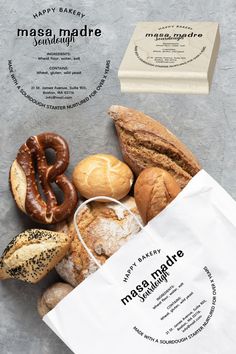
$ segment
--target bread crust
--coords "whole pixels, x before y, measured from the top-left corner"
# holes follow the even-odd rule
[[[162,124],[141,112],[126,107],[114,105],[110,107],[108,113],[114,121],[118,135],[124,160],[130,167],[137,176],[144,169],[148,167],[159,167],[169,172],[177,181],[182,189],[189,181],[201,168],[199,162],[185,145],[173,134],[165,127]]]
[[[107,154],[98,154],[94,155],[90,155],[78,163],[73,172],[73,182],[81,195],[88,199],[92,197],[99,196],[101,195],[111,197],[119,200],[123,198],[128,194],[133,183],[133,174],[130,168],[123,162],[111,155]]]
[[[38,306],[37,306],[40,317],[42,318],[51,310],[66,296],[73,290],[73,287],[67,283],[57,282],[45,290],[45,291],[42,295],[38,300]]]
[[[117,204],[109,203],[95,202],[91,203],[83,209],[78,217],[77,222],[79,228],[82,236],[86,244],[93,253],[97,260],[102,264],[128,240],[139,232],[140,228],[130,214]],[[97,270],[97,265],[89,257],[86,251],[80,242],[76,232],[72,221],[67,229],[71,239],[73,239],[68,253],[56,267],[57,271],[62,278],[73,286],[76,286],[92,273]],[[133,197],[128,196],[121,201],[123,203],[135,213],[140,220],[141,220]]]
[[[57,263],[63,258],[69,248],[71,240],[68,234],[46,230],[38,229],[31,229],[23,232],[13,238],[4,251],[0,260],[0,280],[13,278],[32,283],[36,283],[42,279],[50,270],[54,268]]]
[[[35,221],[45,224],[53,224],[64,220],[70,216],[77,205],[78,197],[77,192],[74,186],[64,174],[69,162],[69,148],[67,142],[60,136],[54,133],[46,132],[35,136],[31,136],[20,148],[16,157],[10,169],[9,180],[11,191],[18,207]],[[52,148],[55,152],[55,159],[54,164],[48,164],[45,152],[48,148]],[[63,202],[59,204],[52,186],[54,182],[63,193],[64,197]],[[39,189],[40,184],[41,190]]]
[[[135,184],[134,191],[134,195],[137,207],[144,223],[145,224],[158,214],[178,195],[181,190],[180,187],[172,176],[167,172],[159,168],[152,167],[143,170],[140,174]]]
[[[27,189],[27,183],[25,174],[22,168],[17,161],[18,160],[14,160],[10,169],[9,178],[11,191],[15,201],[18,207],[22,212],[26,213],[25,206],[26,197]]]

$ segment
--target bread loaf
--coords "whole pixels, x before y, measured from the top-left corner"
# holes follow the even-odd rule
[[[67,142],[60,136],[54,133],[47,132],[34,136],[29,137],[25,143],[21,146],[13,163],[10,169],[9,176],[9,181],[11,192],[16,203],[20,210],[37,222],[45,224],[54,224],[67,219],[73,213],[78,201],[78,197],[77,192],[74,186],[64,174],[69,164],[69,148]],[[47,149],[52,149],[55,153],[55,160],[53,164],[49,164],[47,160],[46,153]],[[59,202],[52,186],[55,185],[63,192],[63,202]]]
[[[78,163],[73,172],[73,182],[81,195],[88,199],[97,196],[105,196],[112,197],[119,200],[125,197],[129,192],[133,182],[133,173],[127,165],[113,156],[108,154],[98,154],[94,155],[90,155]]]
[[[85,242],[99,262],[102,264],[126,242],[137,233],[139,232],[140,228],[132,216],[119,205],[112,203],[107,203],[93,202],[83,208],[78,218],[78,226]],[[74,286],[76,286],[92,273],[97,270],[97,265],[91,260],[78,238],[72,221],[68,226],[68,234],[73,240],[67,254],[56,267],[56,269],[60,276],[67,282]],[[135,213],[139,219],[140,219],[135,202],[133,197],[127,197],[120,201]]]
[[[43,317],[51,310],[66,296],[73,290],[72,286],[68,284],[60,282],[54,284],[47,289],[45,291],[38,301],[38,312],[41,318]]]
[[[167,172],[159,168],[153,167],[142,170],[135,184],[134,191],[134,195],[136,204],[140,214],[144,223],[145,224],[162,211],[178,194],[181,190],[179,186],[173,177]]]
[[[124,159],[137,176],[144,168],[151,167],[158,167],[164,169],[172,175],[180,186],[182,189],[189,181],[201,168],[197,160],[185,145],[180,141],[166,128],[162,124],[141,112],[121,106],[111,106],[108,113],[114,120],[120,143]]]
[[[65,255],[70,245],[71,241],[69,235],[62,233],[38,229],[30,229],[17,235],[9,244],[3,253],[2,257],[0,259],[0,280],[11,278],[19,279],[31,283],[35,283],[42,279]]]

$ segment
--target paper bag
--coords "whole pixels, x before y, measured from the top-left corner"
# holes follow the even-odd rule
[[[127,243],[117,252],[97,271],[78,286],[50,312],[43,319],[51,328],[71,349],[74,353],[83,354],[219,354],[231,354],[235,352],[236,344],[236,256],[236,203],[217,182],[202,169],[190,182],[171,204],[148,224],[143,230]]]

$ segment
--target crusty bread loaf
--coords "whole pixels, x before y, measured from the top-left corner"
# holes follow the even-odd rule
[[[82,236],[85,242],[99,262],[102,264],[128,240],[139,232],[140,228],[132,216],[119,205],[112,203],[91,202],[88,206],[85,206],[78,217],[78,225]],[[56,269],[60,276],[67,282],[74,286],[76,286],[90,274],[97,270],[97,265],[91,260],[78,238],[73,222],[70,222],[68,226],[68,233],[73,240],[67,254],[56,267]],[[120,201],[134,212],[140,220],[136,205],[133,197],[127,197]],[[63,229],[65,232],[65,227],[63,224]]]
[[[178,194],[181,190],[180,187],[172,176],[167,172],[159,168],[155,167],[151,167],[143,170],[140,174],[135,184],[134,191],[134,195],[136,204],[144,223],[145,224],[162,211]]]
[[[108,112],[113,119],[116,127],[123,155],[125,161],[137,176],[144,168],[151,167],[158,167],[167,171],[173,176],[182,189],[192,177],[200,170],[200,166],[197,160],[185,145],[180,141],[168,130],[162,124],[141,112],[121,106],[111,106]]]
[[[18,151],[17,156],[10,168],[9,177],[9,182],[11,191],[16,203],[20,210],[37,222],[45,224],[54,224],[67,219],[73,212],[76,207],[78,200],[78,195],[74,186],[64,174],[69,164],[69,150],[67,142],[62,137],[57,134],[49,132],[45,132],[36,136],[29,137],[26,142],[22,145]],[[52,149],[55,153],[55,160],[53,164],[49,164],[45,154],[47,149]],[[63,195],[63,202],[59,202],[53,188],[54,185],[60,189]]]
[[[66,296],[73,290],[72,286],[66,283],[59,282],[54,284],[47,289],[45,291],[42,295],[38,300],[38,312],[41,318],[43,317],[51,310]]]
[[[68,234],[38,229],[30,229],[17,235],[9,244],[3,253],[2,257],[0,259],[0,280],[11,278],[19,279],[31,283],[35,283],[42,279],[63,257],[66,253],[70,245],[71,240]]]
[[[124,198],[129,192],[133,182],[133,173],[127,165],[113,156],[108,154],[98,154],[94,155],[90,155],[78,163],[73,172],[73,182],[81,195],[88,199],[99,195],[112,197],[118,200]]]

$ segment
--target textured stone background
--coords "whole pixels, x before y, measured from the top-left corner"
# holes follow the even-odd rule
[[[0,1],[1,21],[0,25],[1,35],[0,59],[1,87],[1,129],[0,149],[1,153],[0,184],[0,216],[1,226],[0,250],[1,252],[14,235],[33,224],[16,209],[8,188],[8,172],[11,163],[14,159],[18,148],[28,136],[48,130],[57,132],[65,137],[70,145],[71,153],[70,173],[78,160],[91,153],[105,152],[120,156],[117,140],[111,121],[107,119],[106,110],[112,104],[122,104],[142,110],[161,121],[186,143],[198,157],[204,168],[225,187],[232,196],[236,199],[236,141],[235,137],[236,127],[236,31],[235,27],[236,5],[235,0],[203,0],[193,1],[175,0],[169,1],[152,0],[142,1],[138,0],[100,1],[91,0],[83,1],[47,1],[13,0],[9,2]],[[49,5],[62,6],[84,9],[97,24],[103,24],[103,29],[108,33],[103,48],[104,53],[112,62],[110,75],[101,93],[90,102],[74,110],[58,112],[39,108],[28,101],[16,90],[9,78],[7,67],[8,51],[10,46],[9,39],[12,27],[17,20],[25,21],[25,13],[39,10]],[[120,94],[117,71],[125,49],[137,21],[154,21],[157,20],[216,21],[220,23],[222,41],[210,96],[143,94]],[[33,286],[12,280],[0,283],[0,354],[65,354],[71,352],[38,317],[36,309],[37,297],[45,287],[56,279],[57,275],[52,272],[42,283]],[[87,59],[92,71],[96,60],[92,55]]]

